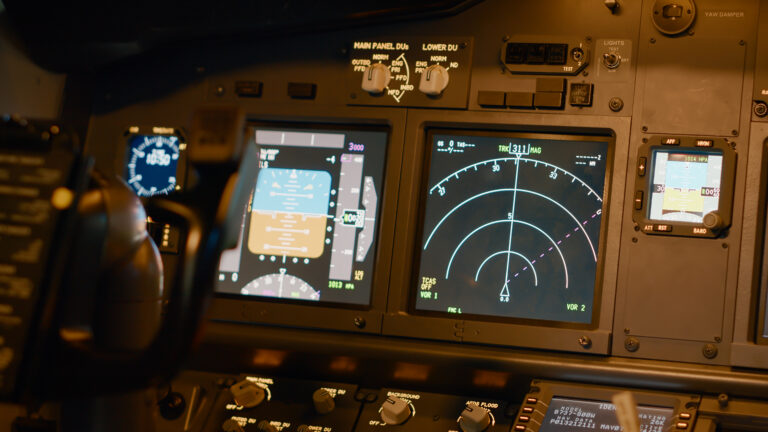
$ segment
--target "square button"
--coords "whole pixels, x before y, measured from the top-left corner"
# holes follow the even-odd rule
[[[478,91],[478,105],[486,107],[505,107],[505,93],[498,91]]]
[[[510,108],[521,108],[528,109],[533,108],[533,93],[519,92],[506,92],[506,106]]]
[[[587,107],[592,106],[593,84],[589,83],[570,83],[570,91],[569,102],[571,106]]]

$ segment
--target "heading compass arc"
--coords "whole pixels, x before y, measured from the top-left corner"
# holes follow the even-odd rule
[[[436,134],[432,134],[432,149],[419,272],[421,282],[416,301],[416,309],[490,316],[584,322],[590,321],[599,252],[599,234],[604,204],[603,193],[608,143],[570,137],[554,137],[528,138],[521,135],[460,136]]]

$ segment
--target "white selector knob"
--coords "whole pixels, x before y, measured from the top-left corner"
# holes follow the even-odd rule
[[[435,96],[440,95],[447,86],[449,82],[449,74],[446,68],[438,64],[429,66],[422,72],[419,86],[419,90],[425,94]]]
[[[388,425],[398,425],[403,423],[409,419],[413,413],[409,402],[396,396],[389,396],[382,405],[380,412],[381,419]]]
[[[265,390],[256,384],[248,380],[244,380],[231,386],[230,391],[234,398],[234,402],[238,405],[247,408],[252,408],[262,403],[265,398]]]
[[[363,90],[373,94],[378,94],[382,93],[389,83],[391,79],[391,73],[388,67],[381,63],[376,63],[368,66],[364,72],[361,86]]]
[[[487,429],[491,424],[491,417],[488,410],[479,406],[476,404],[467,404],[464,411],[461,414],[459,421],[460,429],[464,432],[481,432]]]

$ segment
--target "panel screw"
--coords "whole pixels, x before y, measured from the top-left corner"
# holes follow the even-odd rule
[[[735,129],[731,131],[731,134],[734,136],[738,136],[738,130],[735,130]]]
[[[358,316],[354,317],[354,325],[358,328],[362,329],[365,328],[366,324],[366,320],[362,317],[361,316]]]
[[[753,107],[753,112],[756,116],[761,117],[765,117],[768,113],[768,105],[764,102],[756,102],[754,106]]]
[[[215,90],[215,94],[219,97],[223,96],[225,93],[225,89],[224,87],[220,85],[221,86],[217,86]]]
[[[656,41],[656,39],[655,38],[651,38],[650,41],[650,43],[654,44]]]
[[[609,100],[609,108],[614,112],[618,112],[622,110],[624,105],[624,103],[622,99],[618,97],[614,97]]]
[[[625,349],[630,352],[636,352],[639,348],[639,341],[634,337],[629,337],[625,339]]]
[[[720,343],[722,340],[720,336],[717,336],[714,338],[715,342]]]
[[[740,40],[739,43],[740,46],[744,46],[746,42],[744,40]]]
[[[718,351],[717,347],[713,344],[707,344],[702,348],[702,353],[706,359],[712,359],[716,357],[718,353]]]
[[[624,328],[624,332],[625,334],[629,334],[630,333],[630,329],[628,328]]]
[[[648,127],[646,126],[642,126],[642,128],[641,128],[643,132],[647,132],[648,131]]]
[[[638,238],[636,237],[632,237],[632,241],[633,243],[637,243],[638,242]]]
[[[588,349],[591,347],[592,343],[591,339],[587,336],[582,336],[578,338],[579,345],[580,344],[583,348]]]
[[[724,408],[728,406],[729,402],[729,396],[723,393],[718,396],[718,403],[721,408]]]
[[[728,248],[728,244],[727,243],[723,243],[722,246],[723,249],[727,249]]]
[[[50,130],[51,134],[56,135],[60,133],[60,129],[59,126],[55,125],[52,125],[50,128]]]
[[[509,35],[505,35],[505,37],[504,35],[502,39],[504,43],[505,42],[506,42],[510,40],[510,36]]]

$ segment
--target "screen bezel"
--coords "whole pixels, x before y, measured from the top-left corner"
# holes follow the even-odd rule
[[[609,196],[614,146],[614,137],[604,134],[575,134],[568,132],[559,133],[550,130],[534,131],[498,130],[487,130],[471,128],[452,128],[430,127],[425,129],[424,158],[421,171],[421,183],[423,187],[419,194],[419,201],[415,250],[413,256],[414,265],[412,271],[408,302],[408,311],[410,315],[443,318],[464,318],[477,321],[577,329],[594,329],[598,327],[597,319],[600,315],[600,301],[602,294],[604,255],[609,204]],[[582,141],[603,142],[607,143],[604,179],[602,214],[604,218],[601,224],[598,242],[598,256],[595,272],[595,279],[592,300],[592,312],[589,323],[544,320],[527,318],[507,317],[464,313],[457,315],[439,311],[420,310],[416,308],[418,290],[419,266],[426,208],[427,193],[424,189],[428,186],[432,152],[432,145],[435,135],[453,135],[507,138],[548,139],[560,141]]]
[[[643,193],[641,208],[633,207],[633,220],[637,225],[639,230],[650,235],[661,235],[706,238],[715,238],[728,229],[732,223],[733,203],[733,195],[735,180],[736,154],[728,141],[722,138],[708,137],[678,137],[652,136],[638,150],[637,161],[642,157],[646,158],[646,166],[644,174],[638,165],[635,170],[635,193]],[[659,220],[650,218],[651,192],[655,170],[655,157],[657,152],[703,154],[717,154],[723,156],[718,207],[718,212],[722,219],[722,228],[713,230],[706,227],[701,223]],[[699,140],[712,141],[712,146],[708,147],[696,146]],[[655,228],[661,225],[669,227],[669,231],[662,231]],[[663,142],[678,142],[672,146]]]
[[[307,306],[314,306],[366,311],[373,309],[373,288],[377,275],[376,265],[379,260],[379,244],[381,229],[381,217],[383,213],[382,199],[378,208],[378,222],[376,228],[372,275],[367,304],[348,303],[327,301],[311,301],[288,298],[238,294],[215,291],[216,297],[250,302],[255,301],[270,303],[291,304]],[[250,139],[255,139],[257,130],[305,132],[335,131],[341,133],[349,131],[378,132],[383,133],[386,147],[384,151],[385,156],[391,141],[390,130],[384,126],[370,126],[364,127],[339,125],[298,123],[260,122],[249,122],[246,126]],[[382,168],[382,190],[387,177],[387,161],[386,155]],[[253,187],[249,194],[253,195]]]
[[[320,129],[324,126],[341,129],[359,129],[363,130],[382,128],[388,131],[383,184],[383,190],[380,194],[381,207],[378,243],[375,250],[376,257],[374,263],[375,273],[372,284],[370,305],[364,309],[344,307],[306,302],[295,302],[273,301],[261,297],[246,298],[238,297],[230,298],[215,293],[208,317],[213,321],[346,331],[358,333],[380,333],[387,300],[387,288],[389,284],[397,199],[403,147],[401,138],[404,133],[405,114],[401,111],[374,107],[364,114],[352,109],[336,110],[337,117],[329,117],[325,109],[308,107],[297,113],[294,108],[288,107],[271,106],[269,113],[258,114],[261,110],[253,110],[254,114],[249,116],[247,126],[258,124],[268,127]]]
[[[398,337],[427,339],[474,344],[521,347],[604,355],[610,352],[612,343],[613,313],[618,278],[620,239],[623,224],[620,216],[624,210],[629,141],[631,121],[627,118],[584,115],[570,115],[554,116],[538,113],[499,112],[491,115],[487,112],[442,112],[439,117],[426,110],[409,111],[405,140],[405,154],[403,158],[401,186],[398,195],[397,221],[398,227],[395,233],[394,248],[399,253],[392,255],[392,273],[386,312],[383,318],[383,334]],[[446,317],[435,317],[410,314],[409,304],[413,270],[419,216],[417,203],[420,196],[426,146],[424,142],[428,128],[526,132],[609,136],[614,140],[611,179],[606,185],[610,198],[606,218],[607,230],[602,273],[602,295],[600,300],[599,317],[595,320],[593,329],[545,326],[473,320],[457,315]]]
[[[695,424],[700,396],[696,395],[687,395],[621,388],[615,388],[583,384],[573,384],[549,381],[532,380],[530,390],[524,397],[516,419],[520,419],[520,415],[529,415],[531,420],[543,425],[543,421],[548,413],[552,398],[556,397],[595,402],[604,402],[611,403],[612,398],[617,392],[630,391],[638,405],[672,409],[673,413],[669,421],[669,425],[674,425],[680,420],[679,416],[682,411],[691,415],[689,419],[683,420],[690,425]],[[525,414],[521,411],[526,405],[544,409],[535,409],[533,414]],[[534,405],[526,402],[530,398],[534,398],[538,401]]]

